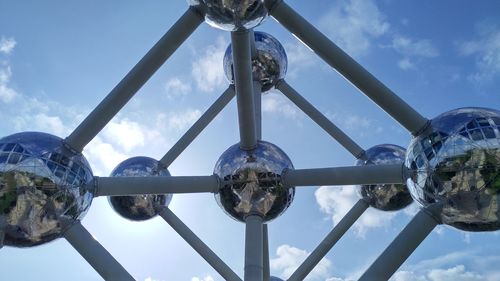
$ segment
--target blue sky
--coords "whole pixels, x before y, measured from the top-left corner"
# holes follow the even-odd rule
[[[28,130],[44,131],[63,137],[68,135],[179,17],[187,7],[186,1],[0,1],[0,131],[1,136]],[[500,65],[500,3],[496,1],[477,1],[314,0],[287,2],[423,115],[429,118],[458,107],[476,106],[500,109],[499,87]],[[230,40],[229,34],[203,24],[181,47],[84,151],[96,175],[107,176],[117,164],[128,157],[140,155],[161,158],[198,117],[228,86],[222,70],[222,56]],[[306,48],[270,17],[256,29],[270,33],[284,45],[289,58],[288,82],[365,149],[381,143],[392,143],[407,147],[411,136],[398,124]],[[205,263],[161,218],[139,223],[126,221],[112,211],[105,198],[96,198],[82,223],[124,266],[138,280],[221,280],[220,276]],[[269,225],[272,274],[284,278],[290,275],[357,199],[354,187],[305,187],[297,189],[294,202],[285,214]],[[498,233],[465,233],[446,226],[438,226],[393,277],[394,281],[479,280],[500,280]],[[279,93],[272,92],[263,96],[263,138],[277,145],[287,153],[297,168],[325,167],[353,165],[355,159]],[[383,213],[369,209],[312,273],[309,280],[355,280],[390,242],[411,218],[418,207],[412,206],[398,213]],[[0,252],[2,279],[16,280],[101,280],[93,270],[65,240],[61,240],[31,249],[3,248]],[[240,275],[243,270],[244,225],[229,218],[218,207],[212,194],[174,196],[170,208]],[[209,175],[222,151],[239,141],[236,106],[234,100],[170,167],[171,175]]]

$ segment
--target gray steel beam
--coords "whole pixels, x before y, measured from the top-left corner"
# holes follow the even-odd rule
[[[364,273],[358,281],[388,280],[394,273],[432,231],[440,222],[436,219],[436,215],[440,208],[436,205],[426,209],[420,210],[416,215],[394,240]]]
[[[226,280],[235,281],[241,281],[241,278],[226,264],[194,233],[170,210],[166,208],[159,214],[181,237],[203,258]]]
[[[306,277],[318,264],[339,240],[364,212],[369,206],[366,200],[360,199],[353,207],[339,222],[333,229],[299,267],[294,272],[287,281],[300,281],[305,279]]]
[[[158,177],[95,177],[94,181],[95,189],[95,196],[120,196],[129,195],[152,194],[157,194],[192,193],[213,193],[219,190],[219,178],[215,175],[210,176],[180,176]]]
[[[235,94],[234,87],[230,86],[207,110],[176,143],[170,149],[160,161],[163,164],[167,167],[171,165],[171,164],[192,142],[208,125],[233,98]]]
[[[256,132],[256,136],[257,140],[262,140],[262,94],[261,89],[262,91],[262,85],[260,81],[254,80],[253,83],[254,96],[255,108],[255,112]]]
[[[102,245],[98,243],[88,231],[82,226],[80,222],[75,222],[63,235],[64,237],[80,254],[98,273],[104,280],[113,280],[118,281],[135,280],[114,258]]]
[[[4,232],[0,230],[0,249],[3,248],[4,244],[4,240],[5,234]]]
[[[245,150],[249,150],[255,148],[257,144],[257,138],[255,114],[255,108],[253,84],[252,64],[251,59],[250,33],[248,30],[231,32],[231,44],[233,52],[233,67],[236,93],[238,110],[239,127],[240,135],[240,147]]]
[[[404,165],[400,164],[395,164],[391,165],[373,165],[361,166],[339,167],[327,168],[309,169],[287,170],[284,173],[282,177],[283,183],[289,186],[308,186],[331,185],[350,185],[373,184],[398,183],[404,183],[405,169]]]
[[[272,7],[271,14],[275,19],[304,43],[326,62],[343,76],[409,131],[413,134],[417,134],[426,127],[428,120],[421,115],[415,110],[400,98],[387,87],[331,41],[306,20],[295,11],[282,0],[266,0]]]
[[[269,239],[268,228],[268,224],[263,224],[263,281],[269,281],[270,279],[270,268],[269,249]]]
[[[64,141],[68,146],[76,151],[81,152],[86,145],[93,139],[133,96],[174,52],[192,33],[204,20],[203,16],[198,13],[194,8],[189,8],[172,27],[133,68],[106,97],[79,125]]]
[[[245,238],[245,255],[244,278],[245,281],[263,281],[263,221],[261,216],[255,215],[250,215],[245,218],[246,225]]]
[[[289,85],[285,80],[281,80],[277,82],[276,88],[280,91],[289,99],[300,109],[322,128],[339,143],[355,157],[358,159],[364,155],[364,150],[355,142],[347,135],[327,118],[318,110]]]

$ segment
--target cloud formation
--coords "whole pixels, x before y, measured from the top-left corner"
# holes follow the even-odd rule
[[[277,258],[270,260],[271,269],[275,270],[280,272],[280,275],[284,278],[290,277],[293,273],[307,257],[310,253],[304,250],[294,247],[285,244],[278,247],[276,252]],[[311,272],[306,278],[305,280],[318,280],[323,279],[328,276],[328,272],[331,266],[331,262],[328,258],[323,258],[315,268]]]
[[[15,39],[11,37],[9,38],[3,37],[3,35],[0,39],[0,53],[9,54],[13,51],[17,43]]]
[[[195,81],[198,89],[205,92],[212,92],[223,87],[226,81],[223,69],[223,57],[228,44],[223,37],[218,37],[215,44],[207,46],[203,55],[192,62],[192,70],[191,74]]]

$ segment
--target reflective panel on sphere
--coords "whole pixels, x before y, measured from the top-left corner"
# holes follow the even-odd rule
[[[264,3],[264,0],[223,0],[225,1],[217,0],[186,0],[190,5],[197,8],[205,13],[205,21],[212,26],[227,31],[234,31],[244,29],[250,29],[261,24],[264,19],[268,17],[268,11]]]
[[[496,110],[480,108],[463,108],[447,112],[432,120],[429,128],[423,133],[412,140],[407,150],[405,164],[411,171],[411,176],[406,180],[413,197],[423,206],[438,202],[442,203],[443,207],[440,219],[444,223],[463,230],[472,231],[488,231],[500,229],[500,211],[499,207],[500,177],[500,112]]]
[[[59,137],[37,132],[24,132],[5,137],[0,140],[0,227],[5,233],[4,244],[9,246],[26,247],[40,245],[58,238],[72,223],[83,218],[91,204],[94,192],[90,188],[93,177],[89,164],[81,154],[76,154],[67,149]]]
[[[254,79],[260,81],[262,85],[262,92],[267,91],[274,87],[279,80],[284,78],[287,70],[287,56],[283,47],[279,41],[267,33],[254,31],[255,45],[257,52],[257,56],[252,61]],[[225,53],[223,62],[225,75],[230,82],[234,84],[233,62],[231,45],[229,45]]]
[[[413,202],[411,195],[405,184],[376,184],[374,185],[362,185],[358,186],[358,190],[361,197],[367,200],[371,206],[377,209],[385,211],[392,211],[399,210],[407,206]],[[399,146],[390,144],[381,144],[373,147],[365,151],[365,156],[363,160],[356,160],[356,166],[375,165],[380,165],[403,164],[405,157],[405,149]]]
[[[150,219],[158,215],[161,210],[168,206],[172,198],[172,194],[163,194],[159,195],[149,194],[147,195],[121,196],[112,196],[108,197],[109,203],[116,212],[123,217],[135,221],[141,221]],[[140,177],[163,176],[170,176],[170,174],[166,167],[156,160],[148,157],[132,157],[120,163],[112,172],[110,176],[113,177]]]
[[[219,191],[215,196],[219,205],[228,215],[237,220],[243,221],[247,215],[254,214],[262,216],[264,221],[269,221],[281,215],[289,206],[293,200],[295,189],[294,187],[285,187],[282,182],[281,176],[284,169],[293,169],[293,165],[288,157],[283,151],[273,144],[263,141],[259,141],[257,148],[247,151],[240,149],[239,144],[233,145],[221,155],[215,166],[214,173],[221,178],[221,187]]]

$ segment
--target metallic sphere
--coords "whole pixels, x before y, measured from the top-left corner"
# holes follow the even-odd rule
[[[293,169],[293,165],[287,155],[278,147],[270,143],[263,141],[259,141],[255,149],[247,151],[240,148],[239,144],[233,145],[222,154],[215,166],[214,172],[221,180],[221,187],[219,191],[215,196],[219,205],[228,215],[237,220],[244,221],[246,216],[251,215],[261,215],[264,221],[269,221],[281,215],[289,206],[293,200],[295,189],[294,187],[285,187],[281,180],[281,175],[285,169]]]
[[[287,66],[288,62],[286,53],[282,45],[277,39],[266,33],[256,31],[254,33],[257,56],[252,61],[254,79],[260,81],[262,85],[262,92],[267,91],[274,87],[279,80],[284,78],[287,70]],[[232,48],[230,44],[225,53],[223,62],[225,75],[230,82],[234,83]]]
[[[408,186],[413,197],[424,207],[434,203],[442,203],[441,221],[456,228],[469,231],[490,231],[500,229],[500,112],[496,110],[480,108],[463,108],[447,112],[433,119],[429,127],[421,134],[413,139],[408,148],[405,163],[411,174],[407,181]]]
[[[230,31],[245,29],[250,29],[259,25],[268,15],[268,11],[264,3],[264,0],[186,0],[190,5],[195,7],[205,13],[205,21],[212,26],[223,30]]]
[[[5,234],[5,245],[17,247],[30,247],[46,243],[60,237],[72,223],[83,218],[91,204],[94,192],[90,188],[93,177],[91,169],[87,161],[80,153],[76,154],[63,145],[62,139],[52,135],[36,132],[24,132],[8,136],[0,139],[0,228]]]
[[[150,219],[156,216],[164,208],[168,206],[172,198],[172,194],[167,194],[155,195],[152,194],[148,195],[122,196],[112,196],[108,197],[108,200],[113,209],[120,215],[125,218],[135,221],[141,221]],[[170,176],[169,170],[158,161],[148,157],[132,157],[120,163],[112,172],[110,176],[113,177],[140,177],[163,176]]]
[[[358,191],[362,198],[363,198],[374,208],[385,211],[393,211],[402,209],[413,202],[411,195],[405,184],[376,184],[374,185],[362,185],[358,186]],[[405,149],[399,146],[390,144],[381,144],[373,147],[365,151],[364,158],[356,161],[356,166],[375,165],[403,164],[405,157]]]

